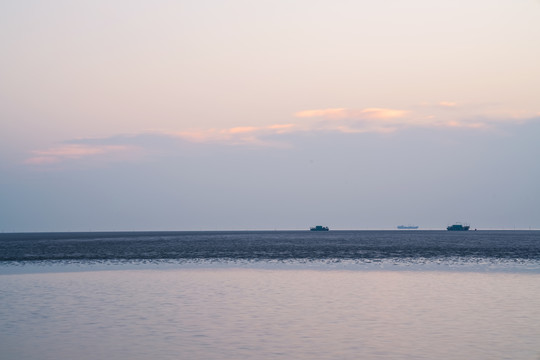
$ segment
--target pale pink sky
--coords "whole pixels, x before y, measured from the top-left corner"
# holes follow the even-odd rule
[[[0,2],[0,169],[12,180],[24,173],[54,174],[59,172],[96,171],[113,163],[145,167],[179,157],[191,160],[221,146],[234,146],[238,163],[242,152],[259,153],[267,161],[278,152],[287,151],[291,160],[308,139],[335,138],[337,148],[344,137],[359,144],[381,139],[391,148],[413,132],[420,143],[437,138],[436,147],[461,130],[470,141],[509,142],[515,150],[525,143],[520,134],[533,134],[540,117],[540,45],[540,4],[537,0],[453,1],[272,1],[58,1]],[[525,166],[530,166],[538,149],[533,146],[514,156]],[[343,153],[331,148],[325,154],[354,159],[359,147]],[[476,150],[486,154],[483,163],[497,162],[480,144]],[[373,164],[389,160],[373,148]],[[206,193],[211,197],[226,189],[214,184]],[[406,146],[398,151],[413,156],[415,150]],[[536,200],[539,192],[531,186],[528,193]],[[247,178],[245,173],[236,179],[240,184]],[[335,180],[329,180],[328,187],[338,186]],[[160,187],[157,181],[148,187]],[[452,188],[457,194],[464,189]]]

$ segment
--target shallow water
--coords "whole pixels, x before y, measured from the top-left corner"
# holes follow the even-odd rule
[[[0,348],[4,359],[233,359],[539,359],[540,352],[540,274],[436,271],[401,271],[321,270],[298,267],[285,270],[279,265],[268,263],[266,269],[237,268],[229,264],[216,269],[197,264],[191,268],[151,270],[132,270],[30,273],[26,274],[0,275]]]
[[[0,354],[2,359],[89,359],[133,360],[142,359],[413,359],[540,359],[540,231],[470,231],[466,233],[439,231],[333,231],[322,233],[303,231],[251,232],[153,232],[0,234]]]

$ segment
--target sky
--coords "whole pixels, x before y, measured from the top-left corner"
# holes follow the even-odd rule
[[[457,221],[479,229],[540,229],[540,0],[375,1],[359,0],[308,1],[298,0],[101,1],[0,1],[0,231],[205,230],[305,229],[314,225],[326,225],[333,229],[392,229],[401,224],[414,224],[423,229],[442,229]]]

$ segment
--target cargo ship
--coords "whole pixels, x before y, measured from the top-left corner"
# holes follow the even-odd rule
[[[413,225],[401,225],[397,226],[397,229],[403,230],[404,229],[417,229],[420,227]]]
[[[329,231],[329,227],[325,226],[317,225],[318,226],[310,227],[310,231]]]
[[[469,225],[455,224],[454,225],[448,226],[447,229],[449,231],[467,231],[471,228],[470,227]]]

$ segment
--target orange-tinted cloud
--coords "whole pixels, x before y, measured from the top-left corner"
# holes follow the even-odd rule
[[[274,125],[268,126],[267,129],[271,130],[279,134],[282,133],[293,131],[296,126],[296,124],[276,124]]]
[[[404,110],[398,110],[378,108],[369,108],[362,110],[358,113],[370,119],[389,119],[402,118],[409,112]]]
[[[221,129],[198,129],[186,131],[173,132],[167,131],[159,131],[159,133],[184,139],[189,141],[205,143],[206,142],[212,142],[236,145],[246,144],[267,145],[276,145],[276,143],[272,143],[262,140],[260,137],[277,134],[281,134],[292,131],[296,125],[290,123],[288,124],[275,124],[267,126],[262,126],[258,127],[252,126],[243,126]]]
[[[401,129],[413,127],[432,128],[456,128],[487,129],[492,128],[504,123],[511,123],[518,124],[534,118],[536,114],[512,111],[492,105],[476,105],[458,106],[456,102],[442,101],[435,104],[423,103],[414,110],[402,110],[382,108],[349,109],[337,108],[306,110],[295,113],[295,117],[302,118],[315,119],[310,123],[305,123],[297,128],[306,131],[335,131],[347,133],[385,133],[397,131]]]
[[[224,132],[232,134],[235,134],[252,133],[257,131],[261,129],[260,128],[249,126],[245,126],[241,127],[236,127],[224,130]]]
[[[474,122],[462,121],[458,121],[452,120],[454,121],[446,121],[437,123],[437,126],[443,127],[456,128],[466,128],[477,129],[484,128],[488,126],[487,123],[483,122]]]
[[[332,118],[341,118],[346,116],[347,109],[343,108],[331,108],[327,109],[306,110],[295,113],[295,116],[301,118],[321,117]]]
[[[411,110],[380,108],[373,107],[361,109],[331,108],[299,111],[294,114],[295,120],[287,123],[279,123],[263,126],[238,126],[227,128],[191,129],[179,131],[161,130],[150,130],[137,135],[125,136],[120,135],[111,138],[86,140],[82,143],[75,141],[69,144],[31,152],[32,156],[25,160],[26,165],[44,165],[79,159],[96,159],[96,161],[138,158],[155,150],[159,153],[159,144],[141,141],[146,135],[157,136],[160,140],[164,137],[175,138],[194,143],[266,147],[289,147],[290,139],[280,135],[298,133],[327,133],[331,132],[352,134],[367,133],[378,133],[382,134],[396,132],[408,128],[463,129],[488,129],[509,123],[517,124],[524,123],[532,119],[538,119],[537,114],[528,114],[495,107],[463,105],[458,107],[455,103],[441,102],[437,104],[424,104]],[[111,145],[119,142],[126,145]]]
[[[445,107],[456,107],[457,105],[457,103],[453,102],[446,101],[442,101],[438,103],[440,104],[438,105]]]
[[[329,119],[390,119],[403,117],[409,111],[380,108],[367,108],[359,110],[355,109],[335,108],[330,108],[328,109],[324,109],[306,110],[295,113],[295,116],[299,118],[306,118],[319,117]]]
[[[327,109],[304,110],[293,114],[298,118],[314,118],[316,122],[304,123],[297,128],[305,131],[334,131],[346,133],[386,133],[395,131],[402,126],[414,120],[410,115],[410,111],[404,110],[381,108],[347,109],[345,108],[331,108]]]

